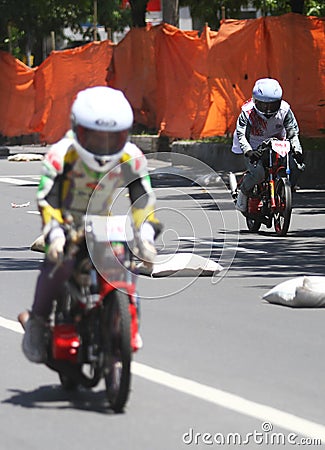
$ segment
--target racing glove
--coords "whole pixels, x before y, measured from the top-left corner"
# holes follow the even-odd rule
[[[255,150],[248,150],[245,154],[245,156],[249,158],[251,163],[257,162],[261,157],[263,155],[264,149],[261,147],[259,147]]]
[[[47,257],[51,262],[56,263],[61,259],[62,259],[64,252],[64,248],[66,240],[63,229],[59,227],[55,227],[57,228],[52,229],[48,237],[50,243],[49,246],[47,253]]]
[[[154,245],[154,241],[155,231],[151,224],[146,222],[141,226],[140,233],[136,237],[136,246],[135,253],[138,258],[142,260],[144,264],[148,269],[152,269],[153,265],[157,252]]]
[[[295,151],[293,156],[297,163],[301,165],[302,164],[304,163],[304,158],[302,152]]]

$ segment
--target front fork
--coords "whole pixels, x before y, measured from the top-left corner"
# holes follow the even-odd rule
[[[274,209],[275,209],[276,205],[275,198],[275,183],[272,175],[271,174],[271,178],[269,182],[270,190],[270,200],[271,208]]]
[[[274,210],[276,206],[275,199],[275,184],[273,175],[272,170],[273,163],[272,158],[272,150],[270,150],[269,153],[269,166],[270,168],[269,173],[270,181],[269,179],[270,193],[270,205],[272,210]]]
[[[129,309],[131,320],[131,347],[133,351],[134,352],[138,350],[137,339],[139,328],[139,312],[138,308],[139,304],[138,302],[138,298],[134,298],[130,301],[129,305]]]
[[[107,283],[104,279],[101,279],[101,285],[100,294],[101,298],[105,297],[114,289],[120,289],[124,291],[128,297],[129,301],[130,327],[131,326],[130,333],[131,331],[131,347],[134,352],[138,350],[137,339],[139,327],[139,310],[140,300],[136,291],[135,283],[122,281],[122,282]],[[131,277],[130,279],[127,281],[131,281]]]

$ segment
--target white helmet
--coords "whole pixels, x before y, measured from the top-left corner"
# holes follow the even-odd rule
[[[254,86],[252,95],[254,103],[255,109],[261,114],[267,118],[274,116],[280,108],[282,97],[282,89],[280,85],[277,80],[269,78],[264,78],[256,81]]]
[[[98,172],[104,172],[108,171],[118,164],[128,137],[129,130],[132,126],[133,122],[133,113],[130,104],[122,92],[105,86],[95,86],[79,92],[72,106],[71,113],[72,128],[76,144],[76,149],[80,157],[89,168]]]

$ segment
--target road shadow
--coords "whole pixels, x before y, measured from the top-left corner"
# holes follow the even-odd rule
[[[177,252],[193,253],[220,263],[223,252],[227,251],[227,246],[233,250],[233,259],[230,263],[231,271],[226,275],[234,278],[253,277],[257,280],[267,277],[272,278],[294,277],[305,275],[325,275],[325,228],[306,230],[292,232],[286,237],[278,237],[275,232],[270,230],[254,233],[244,230],[240,230],[237,248],[233,247],[236,243],[236,232],[220,231],[220,238],[201,237],[193,243],[188,239],[174,244]],[[172,251],[172,245],[165,250]],[[234,234],[233,239],[230,238],[232,233]]]
[[[41,266],[42,262],[38,260],[29,258],[30,259],[8,258],[0,258],[0,272],[3,271],[30,271],[39,270]]]
[[[226,246],[236,244],[236,237],[240,237],[238,246],[231,264],[231,271],[226,275],[233,278],[240,277],[253,277],[257,280],[266,277],[276,279],[306,275],[325,275],[325,227],[289,230],[287,236],[278,238],[273,227],[269,229],[263,226],[258,233],[250,233],[243,225],[238,231],[218,230],[218,235],[213,238],[209,236],[197,236],[195,242],[185,241],[178,243],[177,251],[193,252],[201,256],[218,262]],[[307,215],[325,214],[325,192],[316,191],[304,192],[294,193],[293,200],[294,214]],[[206,205],[202,202],[201,208],[215,208],[213,203]],[[222,205],[224,209],[231,208],[231,204]],[[216,198],[212,199],[217,202]]]
[[[257,233],[251,233],[246,230],[240,230],[240,245],[232,265],[232,269],[238,269],[246,273],[253,272],[256,279],[261,278],[266,276],[272,278],[294,277],[305,275],[325,275],[325,228],[320,227],[316,228],[289,230],[287,236],[283,237],[278,237],[272,228],[268,230],[264,227]],[[293,198],[294,213],[302,215],[320,215],[325,213],[323,206],[325,202],[325,192],[314,191],[312,192],[294,193]],[[240,248],[248,248],[251,252],[241,252]],[[232,275],[235,276],[236,272],[232,271]]]
[[[47,385],[45,386],[41,386],[34,390],[30,391],[26,391],[15,389],[11,389],[7,390],[11,393],[10,397],[2,401],[3,404],[10,404],[14,406],[18,406],[30,409],[30,408],[63,410],[70,409],[75,409],[94,412],[107,415],[115,415],[115,413],[110,409],[106,400],[104,390],[99,391],[89,390],[82,388],[72,391],[66,391],[59,385]]]
[[[256,278],[268,276],[277,278],[278,277],[308,275],[323,275],[325,264],[325,243],[323,239],[325,233],[325,229],[313,230],[315,234],[303,235],[296,232],[296,238],[292,235],[285,238],[279,239],[275,236],[268,236],[264,233],[262,242],[247,240],[241,235],[240,246],[249,247],[253,250],[265,251],[265,253],[253,254],[238,252],[237,253],[232,267],[246,271],[252,271]],[[317,235],[321,239],[315,239]]]
[[[29,251],[30,249],[30,247],[24,246],[22,247],[0,247],[0,252],[14,252]]]
[[[18,271],[39,270],[41,266],[42,262],[40,255],[35,256],[35,252],[31,252],[30,247],[24,246],[11,247],[0,247],[0,271]],[[15,255],[19,254],[19,257],[11,256],[12,254]],[[22,253],[26,253],[25,255]]]
[[[313,214],[311,215],[320,214],[325,214],[325,210],[324,206],[325,202],[325,192],[321,191],[311,191],[299,192],[299,191],[293,194],[292,203],[294,209],[296,214]]]

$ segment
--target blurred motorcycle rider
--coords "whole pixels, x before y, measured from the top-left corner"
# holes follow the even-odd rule
[[[261,159],[263,151],[260,147],[263,141],[272,138],[285,139],[289,139],[293,152],[293,156],[290,155],[290,161],[291,173],[290,177],[291,185],[294,186],[297,180],[298,174],[297,164],[303,164],[303,153],[299,138],[299,128],[295,117],[288,103],[282,99],[282,88],[277,80],[270,78],[264,78],[256,81],[252,92],[252,98],[244,103],[237,121],[233,139],[232,152],[245,155],[245,162],[248,171],[245,175],[238,193],[236,208],[244,214],[247,212],[248,194],[255,184],[262,182],[265,177],[265,171]]]
[[[45,336],[48,319],[52,310],[53,300],[61,295],[65,281],[69,279],[73,269],[73,261],[64,260],[54,273],[53,269],[63,255],[66,238],[62,224],[67,213],[71,215],[77,225],[81,223],[81,219],[86,213],[90,198],[101,179],[101,191],[96,214],[107,215],[110,209],[113,194],[116,188],[128,186],[133,221],[141,237],[138,243],[139,257],[150,265],[153,261],[156,253],[153,241],[160,230],[160,224],[154,214],[155,199],[147,169],[147,160],[139,148],[128,141],[128,135],[133,123],[133,113],[130,105],[122,92],[108,87],[96,86],[80,91],[72,105],[71,114],[71,128],[63,138],[52,146],[44,159],[43,172],[38,189],[37,200],[43,223],[43,233],[46,245],[46,256],[37,283],[31,313],[21,313],[18,318],[25,328],[22,346],[24,354],[30,361],[40,363],[46,360],[46,341]],[[138,347],[141,348],[141,339],[138,335]]]

